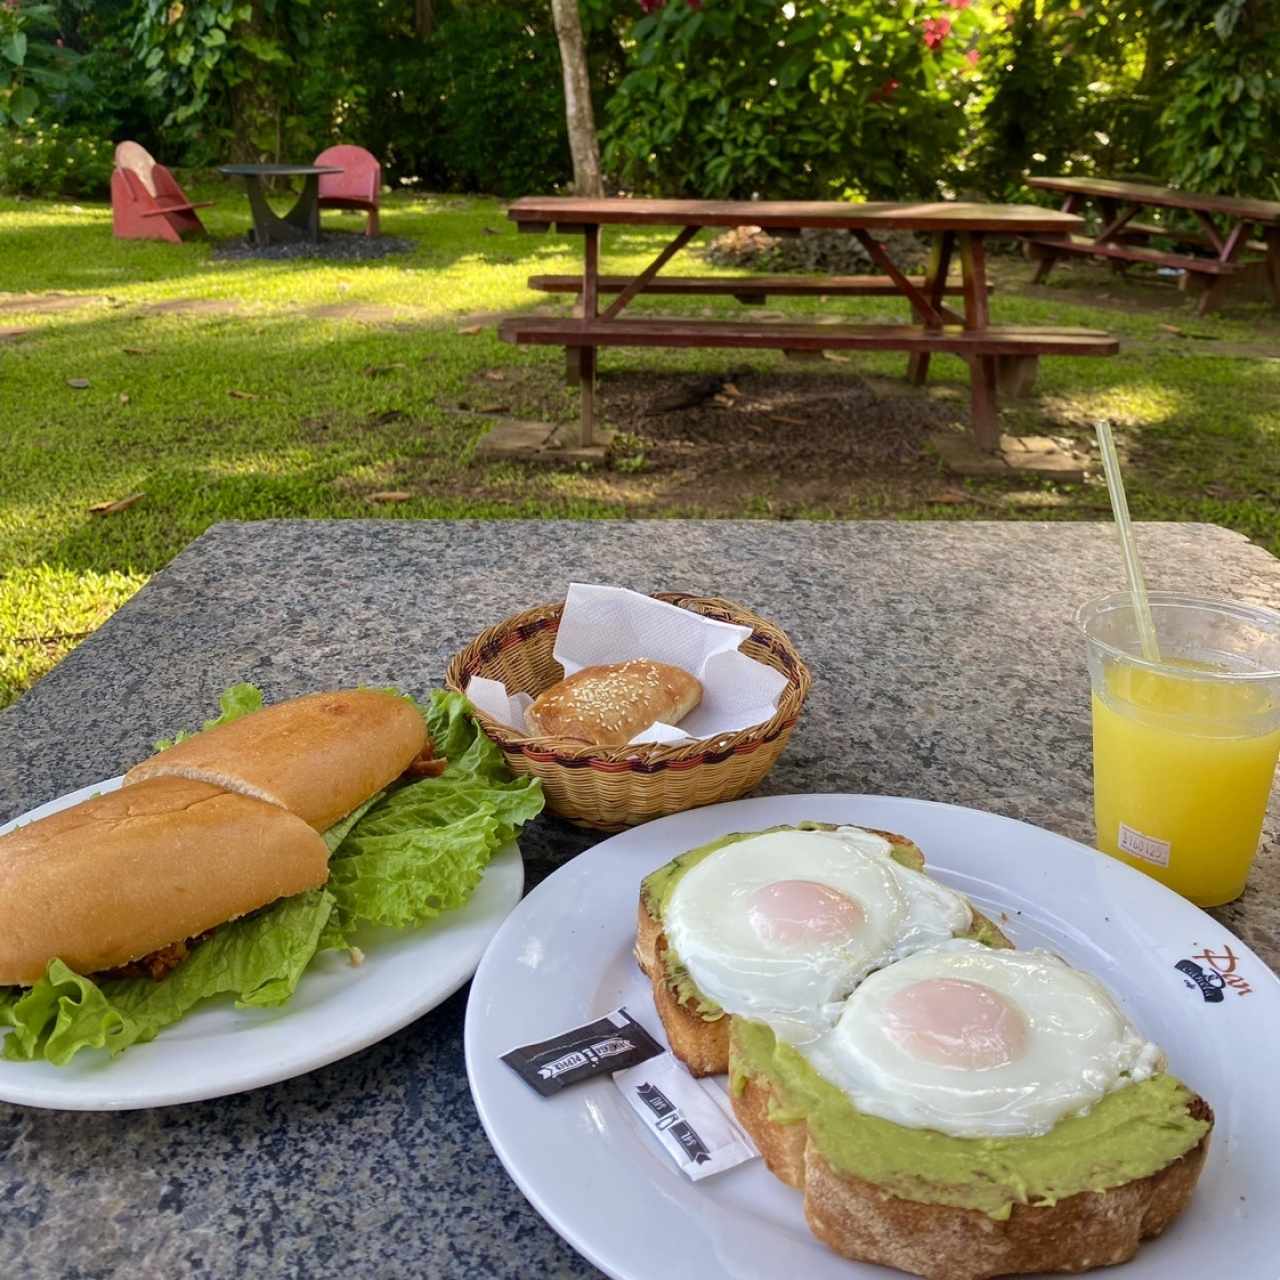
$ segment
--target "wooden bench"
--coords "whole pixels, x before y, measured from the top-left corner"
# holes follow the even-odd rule
[[[994,325],[978,331],[951,324],[938,328],[906,324],[822,324],[785,322],[749,323],[714,320],[634,317],[606,320],[571,317],[513,316],[500,321],[498,337],[511,343],[562,346],[572,353],[604,346],[688,348],[777,349],[789,354],[830,350],[893,350],[919,356],[941,353],[958,355],[970,361],[972,424],[980,447],[994,448],[999,438],[996,391],[1013,396],[1026,394],[1033,385],[1040,355],[1109,356],[1118,352],[1118,340],[1103,332],[1073,328],[1020,328]]]
[[[755,275],[746,277],[656,276],[645,284],[640,293],[668,296],[730,296],[746,305],[762,305],[769,296],[816,297],[901,296],[900,286],[887,275],[865,275],[810,277],[799,275]],[[536,275],[527,279],[528,287],[539,292],[580,294],[584,288],[582,275]],[[632,284],[633,276],[598,276],[597,290],[603,294],[620,294]],[[961,280],[949,280],[939,292],[944,296],[964,296],[964,286]],[[925,276],[907,276],[914,287],[923,291],[929,283]]]
[[[1025,237],[1026,243],[1049,250],[1054,254],[1071,253],[1089,256],[1099,256],[1132,262],[1144,262],[1177,270],[1216,275],[1229,275],[1241,270],[1245,264],[1234,262],[1222,262],[1213,258],[1191,255],[1184,255],[1122,243],[1102,243],[1083,237],[1072,236],[1064,238],[1042,237]]]

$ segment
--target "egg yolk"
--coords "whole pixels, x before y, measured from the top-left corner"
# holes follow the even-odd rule
[[[764,885],[752,892],[746,902],[748,917],[755,932],[763,941],[788,945],[848,939],[865,921],[865,912],[856,900],[824,884],[802,880],[787,880]]]
[[[1029,1030],[1023,1013],[996,991],[982,984],[957,979],[942,978],[919,981],[896,992],[885,1004],[885,1031],[893,1042],[919,1061],[964,1070],[981,1070],[1004,1066],[1019,1059],[1026,1053]]]

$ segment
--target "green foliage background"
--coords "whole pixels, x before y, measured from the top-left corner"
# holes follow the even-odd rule
[[[973,193],[1026,199],[1025,176],[1035,170],[1145,175],[1199,189],[1280,197],[1280,25],[1275,0],[700,0],[581,0],[607,178],[619,190],[698,196],[929,196]],[[2,175],[31,171],[11,153],[54,122],[82,139],[136,137],[172,165],[207,166],[231,158],[300,158],[338,140],[360,142],[378,154],[391,183],[508,194],[555,188],[571,177],[563,122],[559,56],[546,0],[0,0],[0,185],[27,190]],[[54,165],[49,192],[81,193],[102,183],[95,168]]]

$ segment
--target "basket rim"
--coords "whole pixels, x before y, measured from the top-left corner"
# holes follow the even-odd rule
[[[608,747],[585,744],[571,738],[524,736],[472,706],[472,711],[484,730],[504,751],[526,754],[546,762],[581,767],[612,765],[639,772],[653,772],[669,764],[698,762],[714,764],[789,733],[796,723],[812,683],[812,675],[787,634],[778,625],[735,602],[719,597],[683,592],[651,592],[650,597],[669,603],[699,612],[723,611],[727,620],[752,628],[752,637],[771,650],[788,680],[771,719],[735,732],[674,744],[639,744]],[[512,643],[522,643],[560,620],[566,600],[531,606],[487,628],[448,661],[445,679],[446,687],[465,696],[465,685],[486,656]]]

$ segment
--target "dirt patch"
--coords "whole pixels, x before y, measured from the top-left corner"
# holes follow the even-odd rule
[[[244,309],[242,303],[233,299],[219,299],[177,298],[162,302],[144,305],[138,308],[138,313],[146,315],[230,315],[239,313]]]
[[[599,380],[597,405],[600,424],[617,433],[607,469],[575,479],[575,492],[637,510],[740,511],[748,501],[775,503],[781,511],[814,507],[843,511],[859,494],[931,490],[939,484],[939,468],[927,439],[935,431],[962,426],[968,398],[944,383],[921,391],[893,379],[867,378],[825,362],[796,371],[743,368],[723,376],[669,375],[638,371],[608,373]],[[574,416],[576,406],[554,369],[509,370],[499,389],[481,375],[474,380],[478,393],[467,407],[474,414],[498,389],[504,406],[515,417],[554,422]],[[544,482],[531,472],[528,482],[539,488]]]
[[[824,374],[820,372],[757,372],[746,370],[720,377],[668,377],[626,372],[601,380],[601,415],[614,429],[632,436],[651,470],[761,470],[784,474],[914,466],[924,457],[927,435],[956,421],[955,408],[896,386],[890,391],[857,374]]]
[[[0,294],[0,313],[7,312],[34,313],[58,312],[105,304],[109,299],[98,295],[73,295],[57,293],[46,293],[40,294],[31,293],[27,294]]]
[[[260,247],[246,236],[216,242],[212,255],[215,260],[286,260],[313,259],[353,261],[376,260],[394,254],[414,252],[418,246],[414,240],[386,235],[369,237],[357,232],[321,231],[318,242],[306,240]]]

